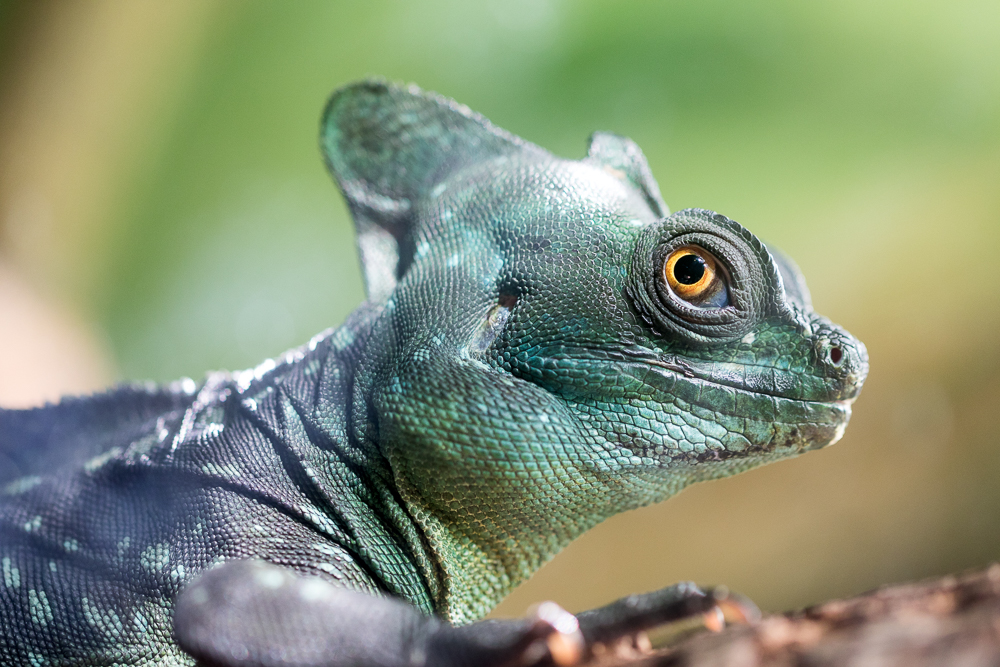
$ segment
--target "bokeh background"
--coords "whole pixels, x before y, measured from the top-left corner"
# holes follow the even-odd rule
[[[682,579],[725,583],[777,611],[878,585],[981,565],[1000,557],[1000,344],[1000,4],[993,0],[679,1],[463,0],[347,2],[0,0],[0,405],[23,406],[123,379],[199,377],[208,369],[248,367],[340,322],[363,298],[350,220],[316,148],[319,112],[332,88],[370,74],[418,84],[464,102],[502,126],[567,158],[582,156],[589,133],[600,128],[632,136],[644,150],[670,207],[707,206],[731,216],[797,259],[809,281],[817,308],[867,342],[873,369],[844,440],[832,448],[727,480],[693,487],[665,504],[616,517],[580,539],[501,605],[497,613],[516,615],[538,599],[555,599],[574,611]]]

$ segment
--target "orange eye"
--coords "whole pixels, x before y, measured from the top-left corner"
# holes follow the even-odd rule
[[[711,254],[701,248],[694,246],[683,246],[670,253],[664,264],[664,278],[671,291],[681,299],[701,308],[720,308],[729,304],[728,292],[722,273],[717,266],[717,262]]]

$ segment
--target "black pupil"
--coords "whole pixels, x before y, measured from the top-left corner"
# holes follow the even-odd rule
[[[680,284],[689,285],[695,284],[702,279],[706,270],[706,264],[703,258],[694,254],[688,254],[677,260],[673,268],[674,277]]]

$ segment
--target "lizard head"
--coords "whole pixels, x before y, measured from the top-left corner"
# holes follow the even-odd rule
[[[342,89],[332,97],[323,125],[324,152],[354,214],[370,300],[380,308],[355,379],[354,432],[387,457],[401,494],[442,559],[453,621],[476,615],[580,533],[611,514],[665,499],[691,482],[722,476],[831,444],[841,437],[869,367],[863,343],[812,310],[806,283],[793,263],[733,220],[708,210],[691,209],[669,214],[640,149],[627,138],[596,133],[583,161],[561,160],[448,100],[414,89],[369,82]]]

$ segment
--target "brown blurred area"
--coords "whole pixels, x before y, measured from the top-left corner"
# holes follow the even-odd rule
[[[134,173],[156,148],[158,125],[164,124],[175,91],[183,78],[209,10],[199,2],[156,3],[86,2],[70,4],[44,0],[40,2],[3,2],[0,25],[0,267],[0,404],[11,408],[55,400],[62,394],[92,392],[110,384],[116,375],[114,358],[93,311],[102,281],[106,280],[114,234],[112,210],[135,180]]]
[[[817,309],[865,341],[871,354],[872,372],[843,441],[830,449],[694,488],[661,505],[618,516],[586,534],[501,605],[497,614],[518,616],[532,602],[549,598],[576,610],[683,579],[728,584],[772,611],[853,594],[876,585],[979,566],[1000,557],[1000,440],[996,425],[1000,399],[1000,45],[1000,10],[995,3],[763,3],[753,10],[736,3],[462,3],[443,0],[414,8],[379,1],[364,9],[346,3],[114,2],[0,2],[0,406],[23,406],[101,387],[118,378],[162,380],[224,366],[248,366],[338,322],[362,299],[349,220],[315,150],[316,123],[326,94],[336,86],[372,73],[434,89],[468,104],[501,125],[565,156],[580,156],[589,131],[607,129],[630,135],[643,147],[672,209],[704,205],[733,217],[795,258],[809,281]]]
[[[110,355],[92,327],[55,306],[27,285],[25,281],[6,266],[0,265],[0,375],[0,405],[7,407],[28,407],[55,400],[64,393],[86,393],[108,385],[112,379]]]

